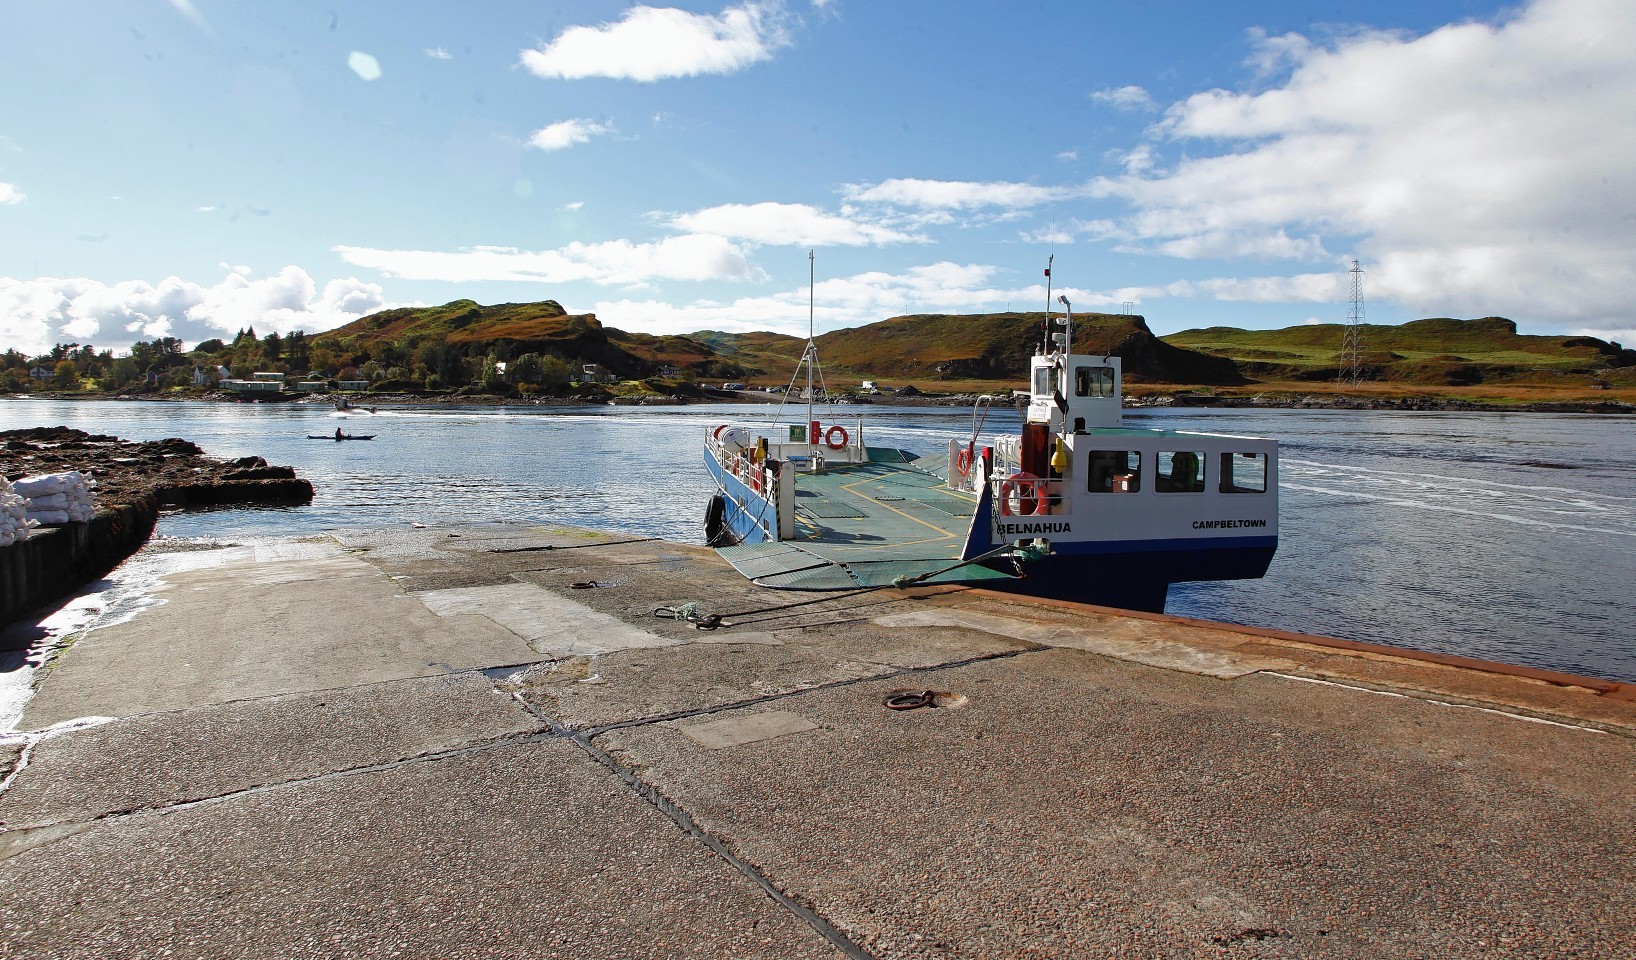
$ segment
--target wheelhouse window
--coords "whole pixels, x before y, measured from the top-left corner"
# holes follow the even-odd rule
[[[1189,451],[1161,451],[1157,455],[1155,490],[1162,493],[1197,493],[1204,491],[1204,457],[1201,452]]]
[[[1220,454],[1219,489],[1220,493],[1265,493],[1267,488],[1267,455],[1262,453],[1237,453],[1225,452]]]
[[[1091,450],[1088,459],[1088,490],[1092,493],[1133,493],[1140,491],[1140,475],[1141,455],[1139,451]]]
[[[1113,368],[1107,366],[1077,366],[1074,371],[1075,395],[1080,397],[1109,398],[1115,396],[1115,380]]]
[[[1050,381],[1051,367],[1042,366],[1034,368],[1033,377],[1032,394],[1037,397],[1049,397],[1052,393]]]

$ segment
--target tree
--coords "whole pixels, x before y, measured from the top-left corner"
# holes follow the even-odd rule
[[[499,364],[492,353],[484,359],[480,381],[482,389],[487,392],[496,392],[503,391],[507,385],[500,371]]]
[[[118,389],[136,382],[141,379],[141,372],[135,360],[130,357],[122,357],[114,360],[110,365],[104,386],[110,389]]]
[[[291,333],[285,338],[284,351],[291,369],[296,370],[305,370],[309,368],[310,361],[309,354],[309,346],[304,333],[298,330]]]
[[[523,384],[534,385],[540,383],[543,370],[540,354],[529,352],[516,357],[507,368],[508,378],[515,384]]]
[[[56,364],[52,381],[54,387],[65,390],[80,390],[81,384],[77,369],[71,360],[63,359]]]
[[[566,362],[554,356],[545,356],[541,362],[541,372],[539,382],[542,386],[554,389],[564,389],[571,383],[574,372],[573,368]]]
[[[220,338],[215,338],[203,341],[197,344],[192,351],[196,354],[202,354],[213,355],[226,349],[226,345]]]
[[[450,387],[459,387],[469,384],[470,378],[463,353],[457,345],[445,344],[439,353],[435,371],[441,382]]]

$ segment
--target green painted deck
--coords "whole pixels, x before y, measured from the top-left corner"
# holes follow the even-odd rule
[[[870,463],[835,466],[816,474],[800,473],[796,482],[797,536],[795,540],[720,548],[717,552],[744,576],[759,585],[781,589],[825,591],[890,585],[900,577],[917,577],[959,562],[977,499],[948,489],[939,475],[947,466],[943,455],[915,458],[896,450],[870,450]],[[1009,575],[972,564],[931,577],[924,583],[949,583],[1009,579]]]

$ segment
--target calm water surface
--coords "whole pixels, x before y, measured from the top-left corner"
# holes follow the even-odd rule
[[[1282,443],[1281,536],[1278,554],[1264,580],[1175,586],[1167,610],[1177,614],[1406,646],[1617,679],[1636,681],[1636,418],[1559,415],[1267,410],[1130,411],[1129,425],[1276,437]],[[255,455],[293,466],[319,489],[311,507],[178,513],[161,519],[163,537],[212,538],[297,534],[340,528],[492,521],[571,524],[700,543],[703,507],[712,489],[701,460],[704,431],[725,420],[764,415],[766,408],[737,406],[534,408],[383,408],[379,414],[339,414],[327,406],[75,401],[0,400],[0,429],[61,424],[135,440],[182,436],[221,458]],[[969,426],[970,411],[952,408],[840,408],[823,418],[849,424],[865,413],[868,442],[929,452]],[[376,433],[374,442],[311,442],[305,436],[333,432]],[[1013,432],[1018,416],[1010,411],[990,416],[990,431]]]

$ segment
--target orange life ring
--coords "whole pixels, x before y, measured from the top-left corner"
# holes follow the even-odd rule
[[[1044,495],[1044,481],[1032,474],[1019,471],[1002,482],[999,489],[1000,512],[1002,516],[1018,515],[1023,516],[1038,515],[1046,512],[1048,505],[1047,499]],[[1017,506],[1014,510],[1011,503],[1015,497]]]
[[[839,425],[833,425],[824,432],[824,442],[830,449],[839,450],[847,446],[849,440],[849,436],[845,428]],[[839,432],[839,442],[834,438]]]
[[[716,428],[712,433],[713,438],[719,441],[721,433],[728,428],[728,424],[722,424]]]
[[[969,476],[970,471],[973,463],[973,451],[969,446],[957,452],[955,464],[959,476],[963,478]]]

